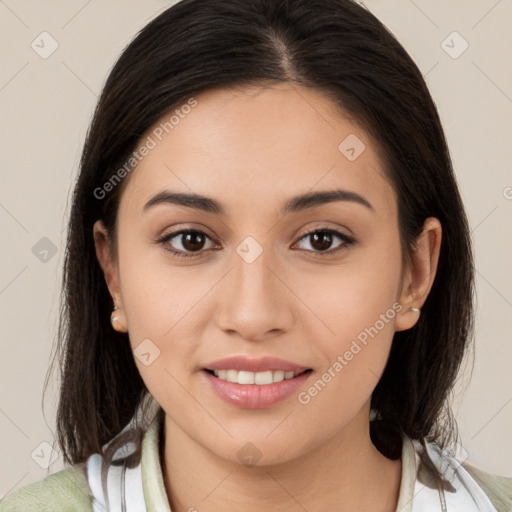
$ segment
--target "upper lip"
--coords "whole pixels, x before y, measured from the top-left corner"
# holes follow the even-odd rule
[[[270,356],[266,356],[256,359],[251,359],[244,356],[232,356],[218,360],[217,360],[206,365],[204,369],[215,370],[227,370],[234,369],[243,371],[260,372],[271,370],[271,371],[280,370],[287,372],[292,371],[295,373],[301,373],[309,368],[286,360]]]

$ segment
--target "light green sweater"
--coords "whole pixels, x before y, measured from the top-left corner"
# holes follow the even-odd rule
[[[0,501],[0,512],[93,512],[93,498],[87,480],[86,465],[83,463],[68,467],[37,482],[19,489]],[[164,484],[159,457],[159,434],[161,426],[160,415],[156,415],[143,438],[141,464],[142,486],[147,510],[151,512],[171,512]],[[498,512],[512,512],[512,478],[490,474],[464,463],[463,466],[484,491]],[[397,512],[408,512],[412,511],[414,485],[416,480],[416,471],[414,449],[411,442],[406,442],[402,456],[402,478]]]

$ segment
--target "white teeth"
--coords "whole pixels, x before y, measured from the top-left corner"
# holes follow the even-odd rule
[[[238,372],[235,370],[228,370],[227,373],[226,379],[228,382],[235,383],[238,381]]]
[[[255,382],[255,375],[257,375],[253,372],[245,371],[240,371],[238,374],[238,383],[241,384],[254,384]]]
[[[281,370],[276,370],[278,371],[274,371],[273,376],[273,382],[279,382],[283,380],[284,380],[284,376],[285,372]]]
[[[289,372],[285,372],[282,370],[271,371],[271,370],[260,372],[240,371],[233,369],[228,370],[213,370],[214,375],[220,379],[229,382],[242,384],[246,385],[247,384],[266,385],[278,382],[287,379],[291,379],[297,375],[293,371]]]
[[[257,384],[261,385],[270,384],[273,382],[273,372],[271,371],[264,371],[266,372],[262,372],[254,373],[254,383]]]

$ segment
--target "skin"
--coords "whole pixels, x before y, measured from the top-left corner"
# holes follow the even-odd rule
[[[318,91],[283,84],[232,90],[211,90],[196,97],[198,105],[147,155],[131,175],[121,198],[118,218],[117,261],[109,250],[109,236],[100,220],[93,226],[97,255],[116,306],[117,329],[127,331],[133,349],[148,338],[161,352],[149,366],[134,358],[146,386],[165,411],[163,475],[172,511],[247,511],[350,510],[395,511],[400,488],[401,462],[388,460],[373,446],[369,434],[370,398],[387,361],[394,332],[412,328],[420,316],[409,307],[422,308],[435,278],[441,240],[441,226],[436,218],[427,219],[409,266],[402,268],[396,198],[378,154],[367,134]],[[201,371],[209,362],[232,355],[280,357],[313,369],[306,390],[348,349],[356,336],[398,302],[404,307],[307,405],[299,403],[296,394],[275,406],[261,410],[239,409],[221,400],[208,386]],[[304,192],[344,188],[358,193],[370,202],[374,211],[354,202],[336,201],[284,216],[279,212],[286,200]],[[143,212],[144,203],[164,189],[204,194],[220,202],[227,211],[223,216],[165,203]],[[179,235],[165,244],[193,255],[181,260],[155,242],[160,236],[186,228],[200,229],[208,235],[199,253]],[[323,253],[306,233],[329,227],[354,238],[355,242],[337,253],[331,252],[345,243],[335,236]],[[355,134],[367,147],[355,161],[349,161],[337,147],[350,134]],[[248,264],[235,250],[247,236],[252,236],[264,250],[256,260]],[[236,454],[249,441],[261,452],[261,458],[253,468],[243,465]]]

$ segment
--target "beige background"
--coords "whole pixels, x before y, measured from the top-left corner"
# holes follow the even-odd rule
[[[172,2],[157,0],[55,0],[51,3],[22,0],[0,0],[2,64],[0,71],[1,149],[0,226],[2,237],[0,276],[1,345],[0,370],[0,497],[63,467],[58,454],[50,449],[54,440],[55,386],[47,395],[42,413],[42,387],[55,334],[68,199],[86,131],[98,95],[113,63],[137,31]],[[366,7],[376,14],[401,41],[425,75],[445,127],[460,187],[470,217],[477,257],[478,308],[475,364],[472,381],[464,394],[457,393],[455,404],[462,440],[470,461],[486,470],[512,476],[512,388],[509,368],[512,360],[510,321],[512,314],[512,174],[511,170],[512,76],[511,60],[512,36],[512,0],[366,0]],[[55,52],[45,60],[31,47],[33,40],[39,52],[51,50],[51,38],[39,35],[46,30],[59,45]],[[466,40],[470,47],[458,57]],[[41,247],[51,249],[47,254],[41,253]]]

